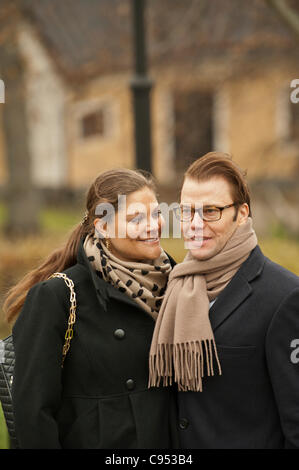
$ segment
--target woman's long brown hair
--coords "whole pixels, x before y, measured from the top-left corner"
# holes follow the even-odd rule
[[[49,276],[55,272],[60,272],[76,264],[79,245],[82,237],[94,233],[94,218],[100,217],[95,214],[97,205],[104,202],[112,204],[117,211],[118,196],[121,194],[126,196],[145,187],[149,188],[155,192],[155,186],[151,177],[144,172],[125,169],[113,169],[105,172],[98,176],[89,189],[87,193],[86,204],[86,217],[84,223],[80,222],[71,233],[65,245],[51,253],[45,261],[39,266],[28,273],[14,286],[7,292],[4,303],[3,309],[5,320],[9,323],[14,322],[22,308],[29,290],[36,284],[49,278]]]

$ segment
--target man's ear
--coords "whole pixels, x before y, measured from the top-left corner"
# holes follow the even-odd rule
[[[247,203],[243,203],[239,208],[238,213],[238,225],[242,225],[242,224],[246,223],[247,220],[249,215],[249,207]]]
[[[103,220],[103,222],[100,218],[96,218],[93,223],[94,223],[96,234],[98,237],[99,238],[106,238],[107,236],[107,222]]]

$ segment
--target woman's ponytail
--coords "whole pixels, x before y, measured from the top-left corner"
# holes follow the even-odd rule
[[[89,189],[87,195],[85,216],[81,222],[71,233],[66,243],[63,247],[52,252],[44,262],[38,267],[27,273],[23,279],[8,291],[3,307],[4,317],[8,323],[14,322],[22,308],[29,290],[36,284],[47,279],[55,272],[60,272],[76,264],[78,250],[81,239],[87,235],[94,235],[94,220],[98,217],[96,209],[98,204],[104,202],[112,204],[117,212],[118,206],[118,195],[128,195],[145,187],[147,187],[156,192],[156,188],[154,183],[149,174],[127,169],[115,169],[109,170],[99,175]]]
[[[80,223],[72,232],[65,246],[55,250],[49,255],[41,265],[26,274],[22,280],[8,291],[3,307],[4,318],[8,323],[12,323],[15,319],[20,311],[24,303],[29,290],[34,285],[49,278],[54,272],[60,272],[75,264],[80,241],[85,232],[85,227]]]

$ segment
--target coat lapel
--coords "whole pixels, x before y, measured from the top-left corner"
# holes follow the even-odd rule
[[[261,274],[265,262],[265,258],[258,245],[251,253],[247,260],[246,260],[227,286],[218,297],[216,301],[212,306],[209,313],[211,325],[214,331],[250,296],[252,291],[251,281]]]
[[[210,317],[210,322],[213,330],[216,330],[222,322],[223,323],[241,303],[245,301],[247,297],[251,294],[252,290],[251,286],[245,278],[238,271],[231,281],[218,297],[216,301],[212,306],[209,313]]]

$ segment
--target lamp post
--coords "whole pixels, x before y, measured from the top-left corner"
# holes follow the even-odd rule
[[[134,122],[135,126],[135,167],[151,172],[152,168],[151,155],[152,151],[151,144],[151,128],[150,105],[150,93],[153,83],[147,75],[146,47],[144,18],[145,4],[145,0],[132,0],[132,11],[134,35],[135,71],[135,73],[130,83],[133,96]]]

